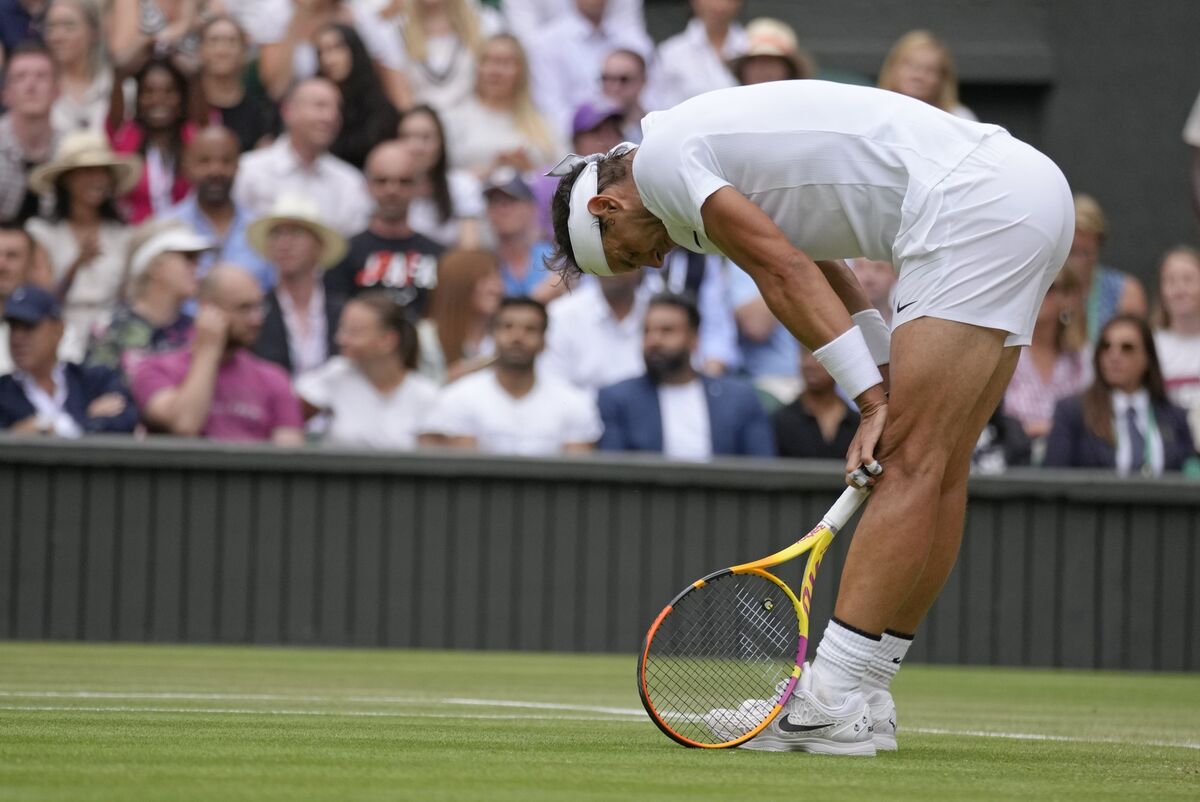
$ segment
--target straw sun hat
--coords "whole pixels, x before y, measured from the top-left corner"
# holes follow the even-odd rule
[[[113,175],[115,184],[114,195],[122,196],[134,188],[142,173],[142,160],[136,156],[120,155],[115,153],[103,135],[87,131],[69,133],[60,143],[53,160],[37,167],[30,173],[29,186],[38,194],[53,193],[58,178],[73,170],[82,168],[99,167],[109,168]]]
[[[284,193],[278,196],[268,213],[250,223],[246,231],[246,239],[254,249],[269,259],[268,244],[271,229],[282,223],[288,223],[304,227],[310,231],[320,240],[322,248],[319,263],[322,269],[330,268],[343,257],[347,249],[347,242],[340,234],[322,221],[318,205],[307,197],[297,194]]]

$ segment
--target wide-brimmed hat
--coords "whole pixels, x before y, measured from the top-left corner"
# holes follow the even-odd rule
[[[33,169],[29,177],[29,185],[35,193],[44,194],[53,192],[57,181],[61,176],[75,169],[95,167],[110,168],[114,177],[116,196],[124,195],[134,188],[141,176],[143,167],[142,160],[137,156],[116,154],[103,135],[88,131],[77,131],[66,135],[60,143],[52,160]]]
[[[786,23],[775,18],[762,17],[752,20],[746,27],[746,50],[728,62],[730,71],[740,79],[740,69],[748,59],[758,57],[777,57],[787,62],[792,69],[795,78],[809,78],[815,74],[815,65],[809,55],[800,48],[794,29]]]
[[[267,214],[253,221],[247,228],[246,237],[251,246],[269,260],[267,251],[270,231],[280,223],[289,223],[307,228],[321,241],[322,251],[319,261],[320,267],[324,269],[336,264],[344,255],[347,249],[347,243],[341,235],[322,221],[318,205],[308,197],[298,194],[286,193],[278,196]]]
[[[201,254],[215,248],[215,244],[208,238],[196,233],[192,228],[181,222],[171,221],[146,232],[145,239],[133,249],[130,257],[129,278],[134,279],[142,275],[154,260],[166,253]]]

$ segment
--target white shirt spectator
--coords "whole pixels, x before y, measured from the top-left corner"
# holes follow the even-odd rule
[[[1185,336],[1166,330],[1158,330],[1154,336],[1161,369],[1168,396],[1173,403],[1187,411],[1194,442],[1200,443],[1200,335]]]
[[[572,292],[550,303],[548,309],[549,325],[546,338],[546,349],[539,362],[540,369],[568,382],[576,387],[594,392],[600,388],[644,374],[645,367],[642,344],[646,310],[652,294],[644,283],[639,289],[632,310],[621,321],[616,318],[601,291],[597,280],[584,281]]]
[[[662,108],[668,108],[696,95],[713,90],[735,86],[739,83],[727,66],[728,62],[746,51],[747,39],[744,27],[735,23],[731,25],[719,55],[713,48],[701,20],[694,17],[682,32],[663,41],[657,49],[657,59],[649,94],[655,105]]]
[[[1183,138],[1186,143],[1194,147],[1200,148],[1200,95],[1198,95],[1195,103],[1187,119],[1183,132]]]
[[[528,49],[547,25],[576,9],[575,0],[503,0],[503,12],[509,28]],[[607,0],[603,20],[618,29],[645,29],[643,0]]]
[[[697,461],[706,461],[712,457],[712,435],[705,388],[701,380],[695,379],[683,385],[659,384],[658,393],[663,434],[663,455],[670,459]]]
[[[242,157],[233,189],[233,199],[251,217],[260,217],[269,213],[277,196],[284,194],[295,194],[308,197],[317,203],[324,222],[348,238],[366,229],[373,206],[363,175],[351,165],[328,153],[320,155],[310,168],[303,164],[285,135],[269,147],[249,152]]]
[[[499,384],[494,370],[488,369],[462,378],[442,390],[425,422],[424,432],[451,437],[472,437],[476,439],[478,450],[487,453],[535,456],[560,454],[568,443],[595,443],[603,432],[595,404],[585,393],[540,372],[530,392],[520,398],[514,398]]]
[[[599,92],[601,71],[605,57],[614,49],[624,48],[638,52],[649,62],[653,46],[644,29],[622,27],[604,20],[598,28],[573,9],[546,27],[529,48],[533,93],[535,101],[557,132],[565,136],[571,132],[571,122],[577,106],[596,97]]]
[[[34,407],[39,427],[52,430],[59,437],[78,438],[83,434],[79,425],[65,408],[68,392],[64,366],[61,362],[53,369],[53,377],[55,388],[53,396],[46,392],[33,377],[22,371],[14,372],[13,377],[21,387],[30,403]]]
[[[372,59],[388,69],[402,70],[405,63],[404,50],[392,27],[382,20],[374,9],[364,3],[350,3],[354,27]],[[253,40],[260,44],[273,44],[283,40],[294,13],[294,0],[256,0],[253,10],[235,14]],[[293,78],[297,80],[315,75],[318,67],[316,49],[310,42],[303,42],[293,50]],[[243,0],[226,4],[232,9],[240,6]]]
[[[382,394],[347,358],[334,357],[317,369],[299,376],[295,383],[296,393],[310,405],[331,412],[332,419],[322,443],[344,447],[407,450],[414,449],[425,417],[434,405],[438,390],[435,384],[414,371],[408,371],[400,385],[389,394]]]
[[[413,230],[446,247],[454,247],[459,241],[462,220],[481,219],[485,213],[485,204],[479,180],[465,170],[449,170],[447,174],[447,184],[451,200],[452,214],[444,221],[440,221],[436,204],[431,197],[418,198],[411,203],[408,210],[408,224]]]
[[[533,164],[551,164],[557,161],[568,148],[560,141],[549,151],[536,148],[517,127],[512,114],[487,108],[473,95],[446,117],[446,144],[448,161],[454,168],[473,171],[488,171],[499,153],[524,148]]]

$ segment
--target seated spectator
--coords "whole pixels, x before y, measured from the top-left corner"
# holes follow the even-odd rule
[[[734,380],[702,376],[691,365],[699,341],[700,315],[695,305],[683,296],[663,294],[651,299],[646,313],[643,346],[646,374],[600,389],[597,402],[604,430],[598,447],[602,450],[658,452],[671,459],[704,461],[718,455],[775,456],[775,448],[769,420],[753,388]]]
[[[20,46],[9,55],[9,62],[4,77],[2,99],[7,112],[0,116],[0,222],[23,222],[39,213],[38,190],[30,185],[27,174],[30,169],[48,161],[55,151],[58,139],[52,124],[52,109],[59,90],[54,65],[49,54],[41,45],[27,43]]]
[[[1100,251],[1108,235],[1108,223],[1099,203],[1089,195],[1078,193],[1075,197],[1075,236],[1066,262],[1081,279],[1088,330],[1088,341],[1094,344],[1098,339],[1100,330],[1114,315],[1123,314],[1145,317],[1148,312],[1147,298],[1141,283],[1131,275],[1099,263]]]
[[[1193,440],[1200,444],[1200,254],[1194,249],[1183,246],[1171,249],[1162,259],[1159,271],[1160,296],[1155,341],[1168,396],[1174,404],[1188,411]]]
[[[145,160],[146,167],[135,186],[118,200],[127,219],[134,224],[165,214],[188,194],[190,188],[182,167],[183,147],[194,135],[195,125],[189,120],[190,92],[188,80],[169,60],[152,58],[137,74],[135,113],[132,119],[124,119],[124,100],[119,85],[113,91],[108,121],[108,133],[114,149],[119,154],[134,154]]]
[[[803,387],[798,367],[800,363],[800,346],[796,339],[775,317],[767,305],[753,279],[741,269],[729,271],[729,296],[738,333],[741,371],[757,387],[784,404],[793,401]]]
[[[735,20],[742,6],[742,0],[690,0],[692,16],[684,31],[666,39],[658,45],[655,77],[652,83],[653,96],[658,105],[668,108],[702,93],[739,85],[728,66],[745,52],[747,45],[747,31]]]
[[[199,293],[200,304],[195,323],[195,337],[189,347],[147,357],[138,364],[130,383],[143,419],[152,431],[229,441],[269,441],[281,445],[297,445],[303,442],[303,417],[298,399],[292,392],[286,371],[276,365],[253,355],[249,349],[257,341],[263,318],[263,295],[252,275],[234,266],[218,265],[202,280]]]
[[[439,384],[451,382],[492,362],[494,357],[494,345],[491,335],[493,320],[504,296],[504,286],[496,256],[488,251],[453,250],[444,254],[438,266],[437,288],[431,299],[428,318],[421,321],[417,326],[420,338],[420,372]]]
[[[62,343],[62,358],[70,363],[83,360],[90,334],[106,326],[118,302],[127,262],[129,231],[114,201],[136,184],[143,168],[139,158],[114,154],[104,137],[82,130],[64,138],[53,161],[31,171],[30,186],[37,192],[53,196],[54,210],[51,219],[32,218],[26,228],[43,251],[59,297],[63,301],[66,330]]]
[[[705,375],[716,376],[734,372],[739,368],[741,359],[738,344],[738,334],[729,291],[732,271],[740,270],[722,255],[698,254],[683,248],[675,248],[666,255],[662,267],[654,271],[647,271],[645,279],[648,291],[656,294],[663,292],[685,295],[696,300],[700,315],[699,343],[696,355],[699,368]]]
[[[233,201],[232,191],[239,167],[238,141],[233,131],[222,126],[212,125],[199,130],[184,149],[184,168],[192,189],[188,196],[172,209],[168,217],[180,220],[193,230],[214,243],[213,249],[204,253],[199,263],[201,278],[216,263],[236,264],[254,275],[265,293],[272,289],[276,280],[274,267],[249,244],[246,231],[252,218],[248,212]]]
[[[257,355],[279,365],[293,375],[316,369],[336,352],[335,335],[345,296],[325,290],[321,275],[324,270],[337,263],[346,254],[346,242],[338,233],[321,222],[316,204],[303,196],[280,195],[271,213],[252,222],[247,230],[247,239],[276,269],[277,280],[275,288],[266,298],[263,325],[253,349]]]
[[[447,148],[452,167],[468,170],[481,180],[498,167],[509,166],[521,172],[530,172],[540,165],[553,163],[561,157],[562,138],[532,102],[529,87],[529,69],[523,49],[515,38],[507,34],[498,34],[486,40],[479,61],[474,94],[447,115]],[[594,76],[589,85],[596,85]]]
[[[112,0],[109,8],[108,33],[109,50],[118,69],[127,73],[137,72],[153,56],[169,56],[180,71],[193,75],[197,65],[198,40],[196,30],[203,4],[197,2],[172,2],[168,0]]]
[[[642,345],[646,311],[652,292],[643,283],[643,270],[598,280],[582,281],[577,288],[549,304],[549,328],[546,339],[546,353],[541,365],[545,372],[582,389],[594,392],[601,388],[642,374],[645,368]],[[603,342],[604,348],[595,347]]]
[[[390,6],[393,11],[389,20],[405,51],[405,64],[403,70],[411,90],[413,103],[430,105],[441,113],[448,112],[467,99],[473,91],[477,58],[485,38],[503,31],[503,22],[493,8],[483,6],[475,0],[393,0]]]
[[[596,94],[605,57],[615,49],[629,49],[648,59],[654,48],[643,26],[614,26],[604,15],[607,0],[575,0],[574,7],[567,10],[547,25],[532,41],[529,50],[534,97],[538,106],[549,119],[554,129],[560,136],[568,130],[571,111]]]
[[[1072,269],[1067,266],[1059,273],[1042,301],[1033,331],[1031,346],[1022,350],[1012,378],[1006,391],[1002,407],[1005,414],[1018,420],[1028,437],[1038,443],[1039,451],[1050,430],[1056,404],[1066,398],[1083,392],[1093,381],[1091,357],[1086,340],[1086,324],[1082,302],[1080,281]]]
[[[882,64],[878,78],[878,87],[913,97],[964,119],[975,121],[978,117],[959,102],[957,74],[950,49],[944,42],[926,30],[915,30],[907,33],[895,42]]]
[[[784,457],[844,460],[858,428],[860,417],[837,392],[837,386],[828,372],[808,349],[801,349],[800,366],[804,389],[792,402],[776,410],[772,418],[776,443],[779,455]]]
[[[347,238],[362,230],[370,215],[371,203],[362,174],[350,165],[328,152],[340,129],[340,94],[335,86],[324,78],[309,78],[297,84],[283,100],[281,113],[285,131],[271,146],[248,153],[243,158],[234,184],[233,197],[238,205],[255,217],[267,214],[281,194],[307,196],[318,201],[323,221]]]
[[[200,29],[198,91],[209,110],[219,116],[221,124],[236,134],[239,151],[246,151],[267,144],[274,136],[279,124],[277,108],[256,83],[247,82],[245,73],[250,43],[243,28],[229,15],[217,15],[208,19]]]
[[[350,239],[347,255],[324,275],[327,292],[349,297],[370,288],[385,290],[394,301],[407,309],[412,320],[423,317],[426,311],[428,294],[438,284],[438,256],[444,251],[441,245],[415,232],[409,222],[410,208],[420,180],[417,160],[411,149],[395,140],[378,145],[369,156],[366,165],[366,177],[374,208],[367,228]]]
[[[1180,471],[1195,452],[1185,412],[1167,399],[1153,338],[1146,321],[1131,315],[1116,315],[1102,328],[1094,359],[1095,381],[1083,394],[1063,400],[1056,406],[1053,424],[1048,438],[1044,464],[1049,467],[1101,468],[1115,469],[1121,475],[1157,476],[1166,471]]]
[[[507,298],[502,300],[492,328],[497,357],[494,366],[459,380],[443,389],[425,422],[420,442],[424,445],[445,445],[490,453],[532,456],[590,451],[601,434],[601,426],[594,406],[586,395],[534,368],[539,354],[544,346],[547,321],[545,307],[529,298]]]
[[[846,261],[874,309],[879,311],[885,322],[890,325],[893,316],[894,302],[892,292],[898,278],[891,262],[872,260],[863,257],[846,260]]]
[[[323,444],[344,447],[410,450],[415,448],[423,421],[435,403],[438,386],[416,372],[418,350],[417,333],[403,306],[396,304],[386,292],[370,291],[350,300],[344,309],[337,332],[337,344],[341,352],[316,370],[299,376],[295,388],[308,412],[330,414],[331,421],[322,439]]]
[[[51,117],[54,128],[59,137],[83,128],[103,135],[114,78],[113,71],[106,56],[100,9],[94,0],[53,0],[47,6],[45,25],[46,45],[52,55],[59,78],[60,93],[54,104]]]
[[[501,7],[507,27],[528,47],[547,26],[569,12],[575,5],[576,0],[504,0]],[[604,0],[603,16],[605,25],[620,29],[644,29],[643,0]]]
[[[264,87],[273,98],[283,98],[290,87],[317,74],[318,66],[315,38],[316,32],[331,24],[341,24],[353,27],[360,35],[382,80],[389,100],[398,109],[407,108],[411,103],[411,92],[402,70],[405,62],[403,47],[393,28],[382,19],[371,3],[336,0],[316,0],[300,3],[290,0],[259,0],[265,7],[257,17],[255,41],[262,45],[259,60],[259,76]]]
[[[600,90],[605,100],[613,105],[621,113],[621,140],[636,143],[642,142],[641,120],[648,111],[644,98],[647,82],[647,70],[645,58],[633,50],[617,49],[607,55],[602,65]]]
[[[445,145],[444,129],[440,115],[429,106],[416,106],[405,113],[399,125],[398,136],[410,150],[422,179],[409,209],[408,219],[414,230],[445,247],[475,248],[480,246],[480,222],[485,212],[479,179],[466,170],[449,168]]]
[[[749,85],[776,81],[812,78],[817,74],[816,66],[810,55],[800,49],[795,32],[791,26],[775,18],[760,17],[750,22],[746,28],[746,45],[744,51],[730,63],[730,69],[739,85]]]
[[[315,37],[319,63],[317,73],[338,87],[341,98],[340,110],[342,121],[338,134],[329,148],[331,154],[361,170],[369,152],[376,145],[395,136],[400,116],[388,98],[358,33],[348,25],[332,24],[319,29]]]
[[[18,287],[31,282],[34,244],[32,240],[24,229],[14,224],[0,223],[0,314],[7,300]],[[0,375],[12,371],[12,364],[9,351],[7,323],[0,316]]]
[[[499,168],[489,178],[484,188],[488,220],[495,239],[506,296],[529,296],[545,304],[566,290],[557,276],[547,271],[544,260],[553,250],[550,243],[541,238],[537,222],[537,210],[531,188],[513,168]]]
[[[126,286],[127,302],[118,306],[106,330],[92,341],[88,351],[87,365],[99,365],[120,371],[125,376],[132,375],[137,363],[147,355],[184,347],[191,337],[193,320],[184,310],[186,305],[195,299],[197,290],[197,265],[200,255],[211,249],[211,242],[173,220],[163,223],[149,224],[133,238]]]
[[[14,433],[49,434],[64,437],[78,437],[85,433],[132,432],[137,421],[137,412],[118,372],[104,367],[86,367],[60,360],[57,354],[63,330],[59,303],[50,292],[34,285],[25,285],[14,291],[5,304],[4,316],[8,326],[14,372],[0,377],[0,428]]]

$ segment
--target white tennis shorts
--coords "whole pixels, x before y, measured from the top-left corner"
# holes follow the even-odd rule
[[[898,271],[893,328],[920,317],[931,317],[1008,331],[1005,346],[1029,345],[1040,303],[1065,261],[1074,235],[1074,212],[1072,194],[1062,172],[1049,158],[1003,131],[990,135],[932,191],[924,204],[909,219],[903,220],[893,250],[893,263]]]

